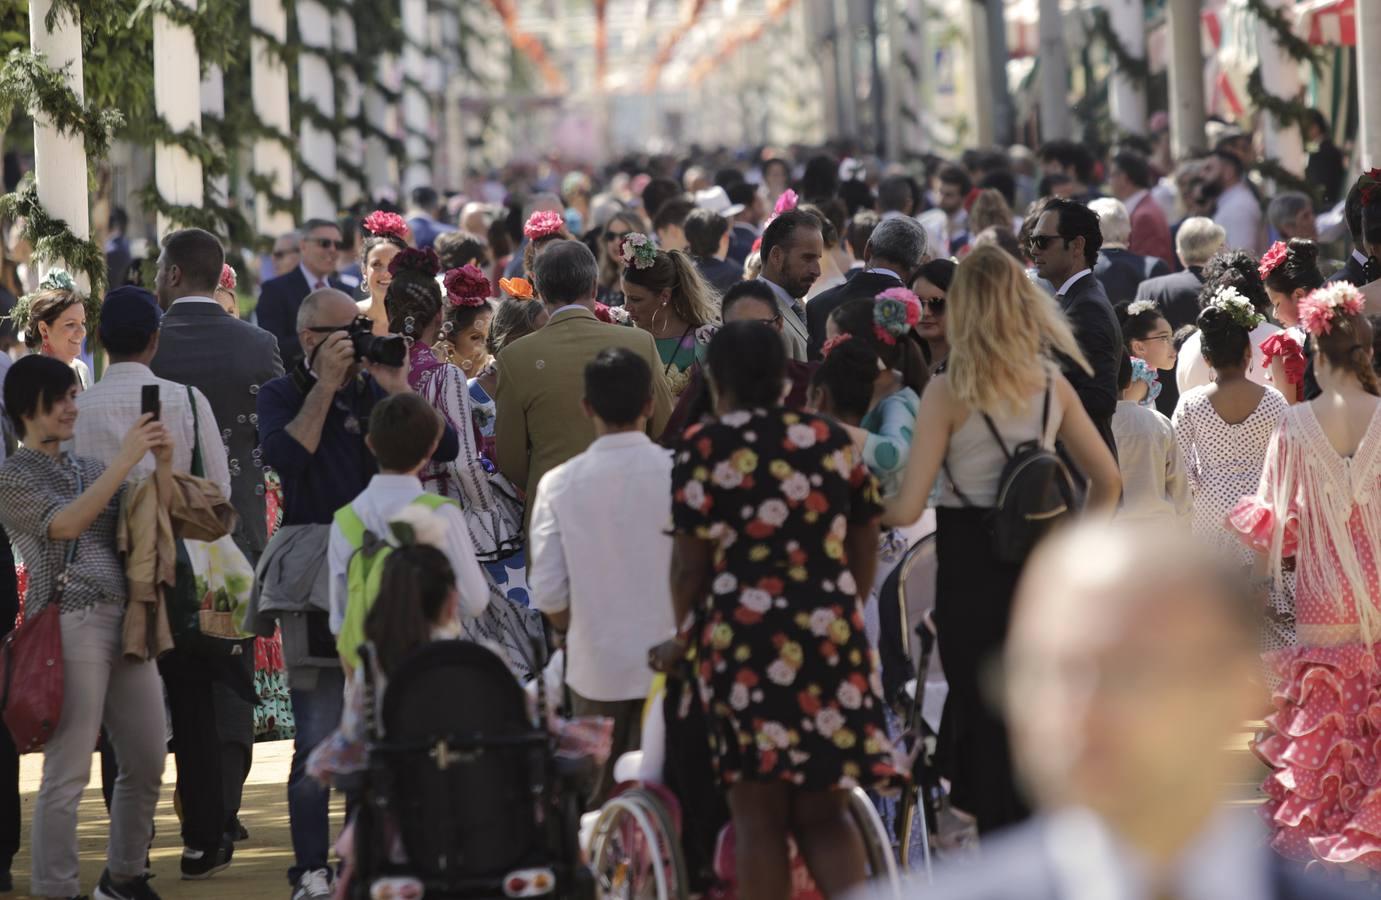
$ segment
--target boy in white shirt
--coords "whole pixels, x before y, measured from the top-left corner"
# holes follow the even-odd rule
[[[653,405],[652,370],[640,356],[624,348],[608,348],[585,367],[583,409],[595,425],[597,437],[587,450],[548,472],[537,487],[530,526],[528,580],[534,608],[542,612],[556,630],[565,632],[566,674],[574,715],[606,715],[615,721],[612,751],[592,790],[590,808],[598,807],[613,785],[612,768],[620,754],[640,748],[642,711],[653,674],[647,666],[648,650],[675,635],[669,583],[672,457],[643,433]]]

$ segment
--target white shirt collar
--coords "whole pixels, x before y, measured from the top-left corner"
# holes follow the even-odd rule
[[[142,377],[147,376],[151,377],[153,374],[149,367],[142,363],[130,361],[115,363],[110,363],[104,372],[103,381],[113,376],[135,376]]]
[[[1092,270],[1088,268],[1084,268],[1073,275],[1056,291],[1057,296],[1066,294],[1072,285],[1085,275],[1090,275]]]
[[[219,303],[211,297],[199,296],[187,296],[175,300],[170,306],[170,308],[180,303],[209,303],[219,307]]]
[[[592,442],[588,449],[589,452],[600,452],[644,445],[652,446],[652,442],[643,431],[623,431],[602,435]]]
[[[1131,195],[1124,202],[1124,206],[1130,215],[1148,194],[1149,190],[1143,189]]]
[[[590,312],[590,308],[580,303],[570,303],[562,306],[550,312],[549,319],[553,318],[568,310],[583,310]]]
[[[370,487],[383,489],[391,491],[411,490],[418,494],[422,493],[422,486],[420,480],[414,475],[376,473],[371,478]]]
[[[299,269],[308,283],[309,290],[314,290],[319,277],[312,274],[307,268],[304,263],[299,263]],[[327,287],[331,287],[330,278],[330,274],[319,279]]]
[[[895,278],[899,281],[904,282],[904,279],[894,271],[883,267],[870,267],[866,270],[872,273],[889,275]]]
[[[760,276],[761,281],[770,287],[774,294],[785,304],[787,308],[791,308],[796,302],[784,288],[764,276]]]
[[[1352,251],[1352,258],[1362,265],[1365,266],[1369,259],[1369,258],[1358,250],[1354,248]]]

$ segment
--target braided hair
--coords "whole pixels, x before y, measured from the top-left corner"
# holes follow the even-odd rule
[[[398,253],[390,267],[393,277],[385,296],[385,306],[388,316],[388,327],[390,332],[421,340],[422,333],[439,317],[442,310],[442,290],[436,279],[439,264],[435,252],[411,250]]]

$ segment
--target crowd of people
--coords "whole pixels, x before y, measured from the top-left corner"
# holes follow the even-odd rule
[[[897,834],[890,798],[913,777],[918,752],[881,680],[879,592],[909,552],[933,532],[937,564],[933,615],[916,625],[936,634],[947,688],[935,755],[949,812],[998,858],[1044,827],[1064,843],[1144,855],[1150,894],[1191,876],[1183,852],[1216,834],[1205,822],[1226,770],[1203,761],[1268,703],[1250,684],[1268,684],[1276,711],[1259,737],[1272,844],[1282,857],[1357,879],[1381,869],[1381,820],[1376,817],[1381,442],[1371,314],[1381,311],[1381,170],[1347,184],[1319,158],[1320,197],[1270,192],[1250,179],[1250,140],[1226,131],[1208,156],[1171,166],[1161,145],[1130,142],[1101,158],[1071,141],[928,161],[923,174],[834,151],[624,159],[604,170],[512,167],[444,198],[430,187],[335,219],[314,219],[241,258],[199,228],[163,235],[149,263],[132,258],[120,216],[108,247],[113,290],[92,299],[64,272],[0,266],[11,300],[3,394],[8,455],[0,471],[0,522],[19,567],[0,565],[5,628],[58,610],[65,681],[32,818],[32,894],[79,896],[76,815],[91,746],[101,747],[111,829],[101,900],[154,899],[147,857],[167,747],[176,754],[184,879],[214,877],[249,836],[238,815],[256,737],[293,735],[288,792],[292,900],[324,900],[336,891],[329,784],[362,764],[362,672],[383,679],[422,643],[458,638],[486,643],[527,684],[560,660],[570,714],[607,723],[610,749],[587,791],[591,810],[611,793],[617,757],[641,747],[649,716],[715,788],[683,797],[689,822],[733,820],[740,892],[750,900],[781,900],[791,893],[790,836],[823,895],[843,896],[866,880],[866,855],[844,789],[867,788]],[[16,747],[0,734],[0,889],[20,840]],[[169,497],[227,511],[199,540],[161,539]],[[1182,769],[1198,769],[1198,817],[1162,814]],[[693,883],[705,887],[711,849],[687,845]],[[993,670],[1006,647],[1007,704],[995,701]],[[1102,524],[1047,537],[1076,516]],[[1168,647],[1203,647],[1191,666]]]

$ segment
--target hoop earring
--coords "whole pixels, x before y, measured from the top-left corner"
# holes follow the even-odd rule
[[[664,301],[652,315],[650,323],[651,326],[650,331],[655,334],[659,329],[656,323],[656,315],[659,311],[665,313],[666,307],[666,302]]]

